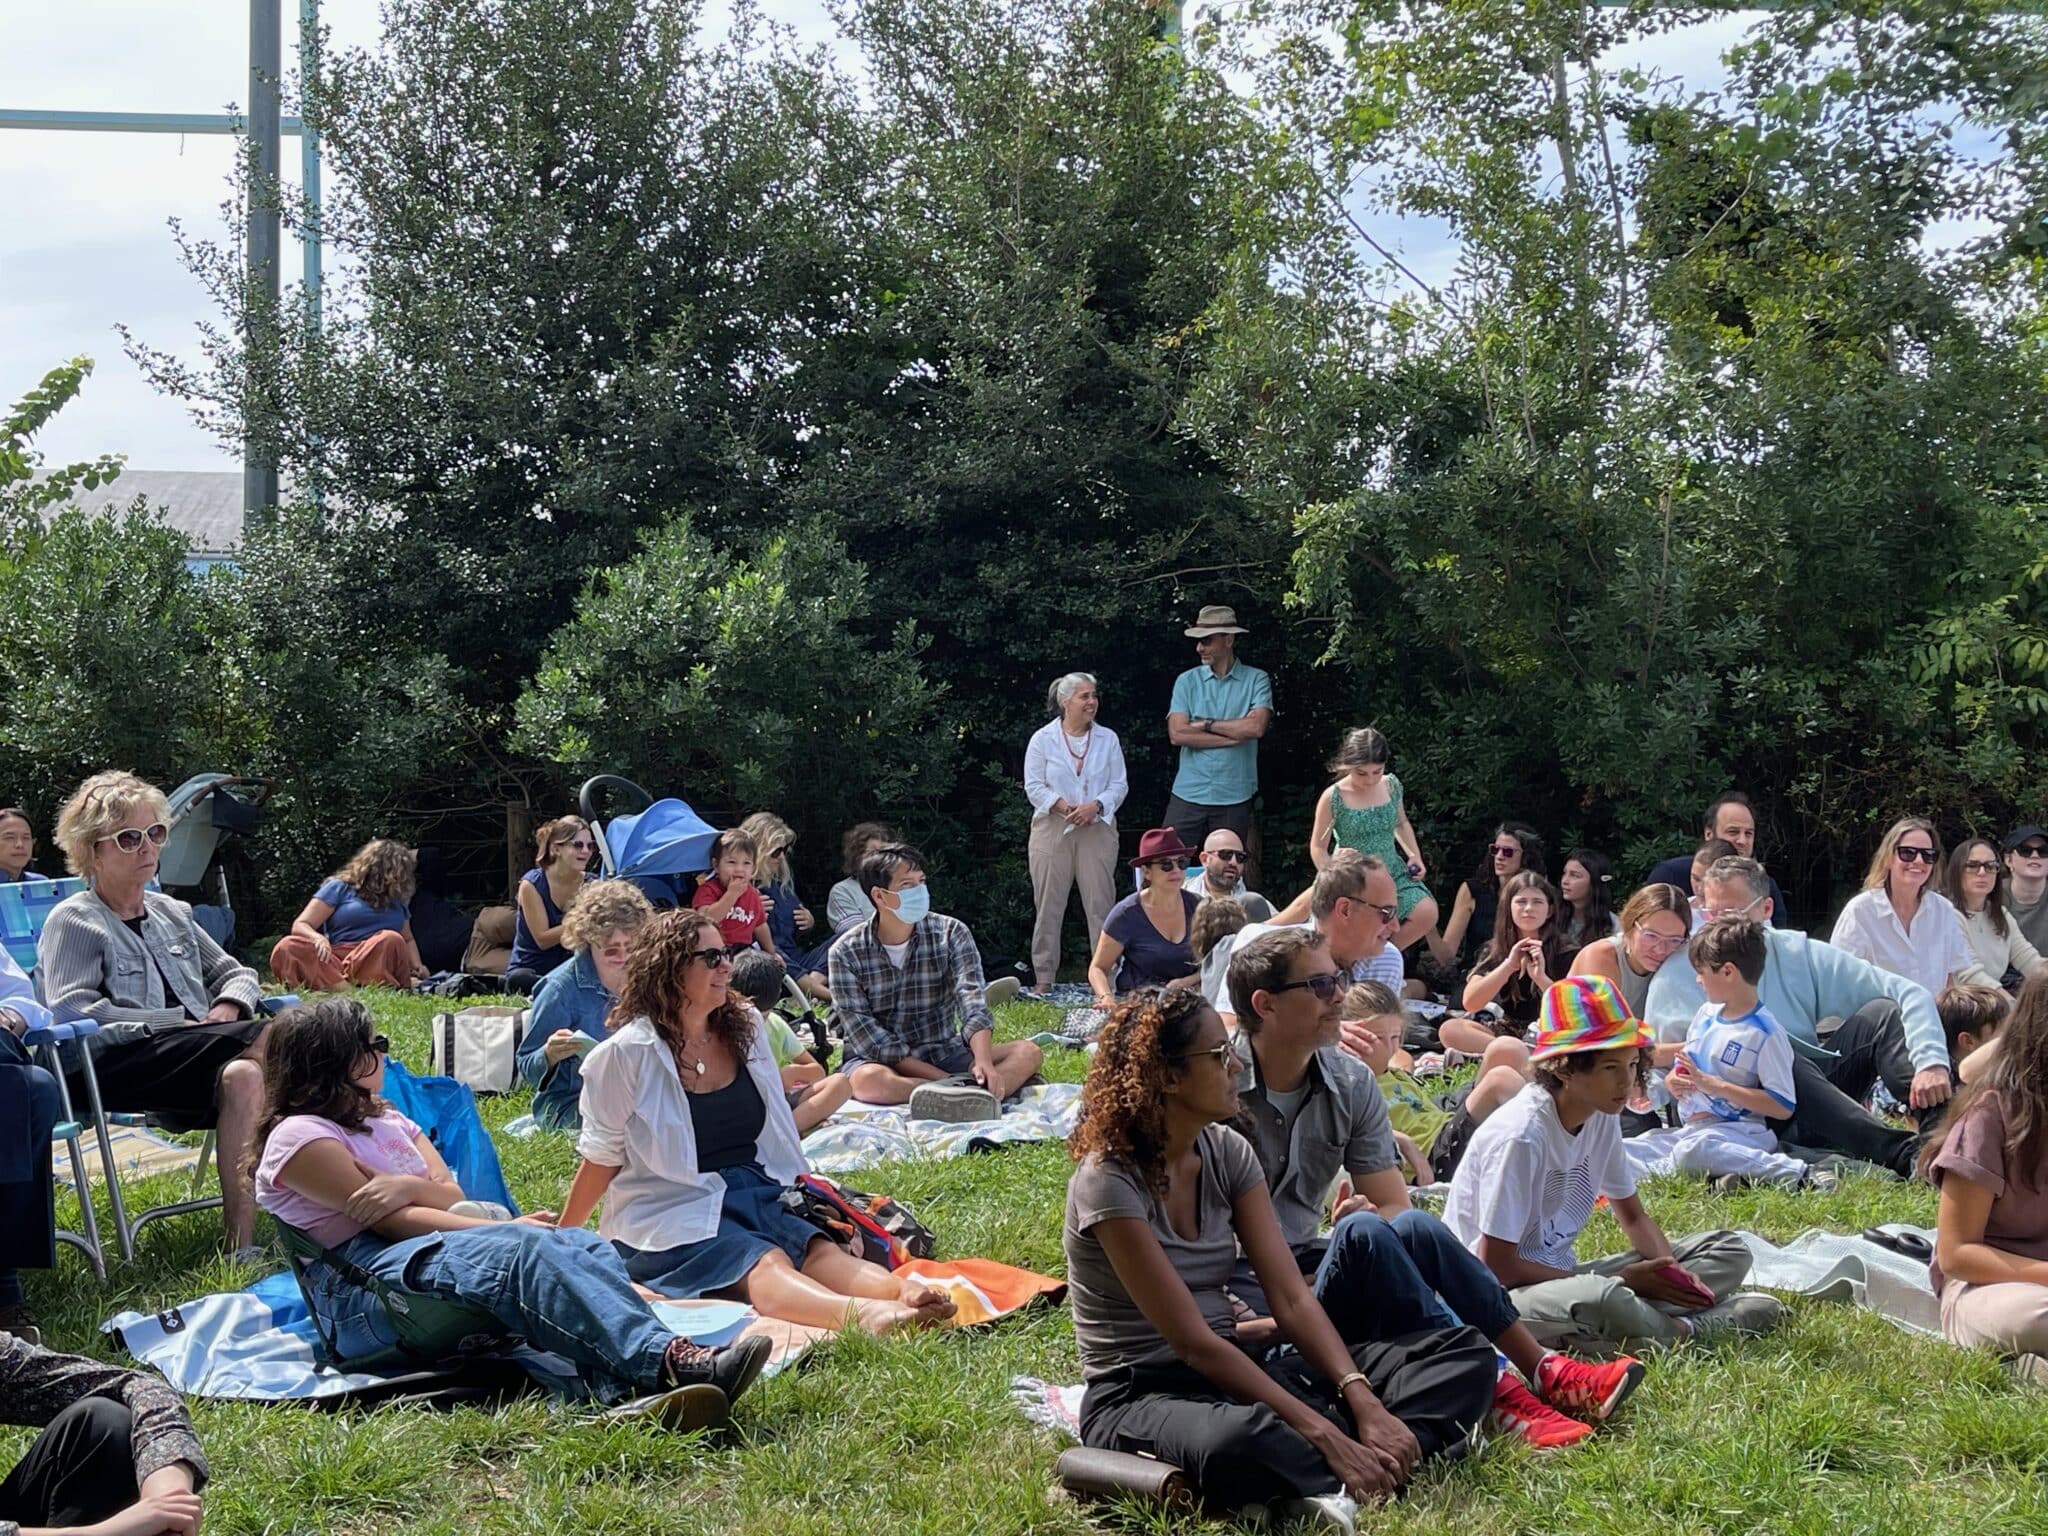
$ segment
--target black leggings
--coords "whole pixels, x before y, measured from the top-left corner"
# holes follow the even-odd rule
[[[27,1527],[66,1528],[89,1526],[132,1506],[138,1499],[130,1410],[114,1400],[92,1396],[76,1402],[55,1417],[0,1486],[0,1520]]]
[[[1179,1468],[1205,1499],[1222,1506],[1340,1492],[1340,1485],[1321,1455],[1268,1405],[1239,1403],[1190,1366],[1174,1363],[1115,1371],[1088,1382],[1081,1411],[1082,1440],[1091,1447],[1148,1455]],[[1498,1365],[1493,1346],[1471,1327],[1426,1331],[1351,1347],[1351,1357],[1381,1401],[1416,1437],[1425,1458],[1460,1453],[1492,1404]],[[1333,1384],[1320,1378],[1292,1348],[1283,1348],[1259,1363],[1262,1370],[1284,1390],[1348,1433],[1354,1428]]]

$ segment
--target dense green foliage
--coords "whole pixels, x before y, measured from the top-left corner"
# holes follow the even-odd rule
[[[203,748],[287,786],[265,854],[279,905],[372,831],[483,842],[556,808],[586,771],[622,771],[727,815],[767,804],[799,826],[806,889],[822,887],[839,825],[878,812],[934,846],[950,906],[1015,952],[1028,902],[1017,767],[1053,675],[1094,669],[1133,770],[1132,834],[1158,814],[1173,766],[1160,723],[1195,605],[1231,601],[1256,629],[1243,654],[1276,675],[1280,715],[1263,757],[1268,890],[1292,886],[1322,761],[1347,725],[1383,726],[1440,883],[1503,813],[1614,851],[1625,876],[1688,842],[1702,801],[1732,782],[1759,797],[1767,856],[1811,919],[1891,815],[1930,810],[1953,831],[2042,814],[2047,665],[2044,24],[1981,0],[1780,10],[1751,23],[1703,89],[1660,78],[1639,61],[1697,14],[1549,1],[1270,0],[1162,45],[1142,9],[861,0],[842,15],[844,64],[799,48],[746,9],[715,39],[692,8],[618,0],[392,1],[378,46],[329,58],[301,105],[323,131],[333,186],[323,232],[350,256],[317,331],[295,307],[245,349],[238,251],[187,244],[224,317],[201,368],[142,355],[207,421],[268,436],[324,509],[253,533],[242,570],[196,600],[138,581],[99,637],[9,631],[0,698],[33,774],[60,777],[122,750],[172,776]],[[21,510],[6,586],[40,579],[52,616],[92,612],[94,560],[167,571],[144,529],[29,533]],[[80,680],[134,644],[128,622],[157,634],[142,672],[183,735],[127,744],[98,685],[23,674],[18,659],[54,645]],[[192,702],[194,647],[222,683]],[[59,685],[91,693],[54,720]],[[1440,233],[1450,254],[1401,254]]]

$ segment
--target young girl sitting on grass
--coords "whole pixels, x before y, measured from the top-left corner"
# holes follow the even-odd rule
[[[1508,879],[1502,888],[1493,935],[1481,951],[1460,998],[1466,1012],[1475,1014],[1493,1004],[1500,1016],[1491,1023],[1479,1019],[1446,1017],[1439,1023],[1439,1036],[1445,1047],[1480,1056],[1497,1037],[1519,1038],[1538,1016],[1542,998],[1555,977],[1565,974],[1571,956],[1562,943],[1559,921],[1560,901],[1556,888],[1543,876],[1527,870]]]
[[[1944,1334],[1954,1343],[2023,1357],[2033,1369],[2048,1374],[2048,1303],[2048,976],[2026,981],[1986,1068],[1954,1099],[1946,1117],[1946,1135],[1923,1148],[1920,1168],[1939,1188],[1937,1234],[1929,1281],[1939,1297]]]
[[[345,997],[287,1009],[271,1024],[264,1064],[264,1105],[248,1160],[258,1206],[357,1270],[370,1273],[394,1291],[467,1301],[493,1314],[507,1332],[578,1363],[605,1396],[655,1394],[634,1405],[672,1427],[695,1428],[720,1421],[765,1363],[768,1341],[758,1338],[715,1351],[678,1337],[657,1320],[609,1243],[582,1228],[556,1229],[553,1213],[539,1211],[510,1222],[464,1213],[465,1194],[425,1133],[379,1097],[389,1045],[362,1004]],[[379,1354],[396,1340],[382,1300],[323,1259],[306,1276],[307,1299],[343,1361]]]

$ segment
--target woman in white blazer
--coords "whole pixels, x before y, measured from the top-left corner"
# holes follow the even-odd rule
[[[728,1296],[746,1301],[761,1315],[828,1329],[853,1323],[875,1334],[947,1319],[955,1308],[943,1292],[854,1257],[781,1203],[805,1165],[797,1130],[761,1022],[750,1006],[728,989],[731,959],[716,924],[693,910],[663,912],[641,933],[612,1017],[627,1021],[584,1059],[578,1150],[582,1160],[560,1213],[563,1227],[580,1227],[602,1202],[598,1234],[612,1241],[635,1282],[671,1297]]]

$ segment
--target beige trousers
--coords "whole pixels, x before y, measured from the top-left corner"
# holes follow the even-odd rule
[[[1118,837],[1114,826],[1098,820],[1086,827],[1070,829],[1060,816],[1041,816],[1032,821],[1027,854],[1037,910],[1030,952],[1037,990],[1045,991],[1057,978],[1061,932],[1070,896],[1078,882],[1092,952],[1107,914],[1115,900],[1115,873]]]
[[[1943,1332],[1952,1343],[1964,1347],[1989,1347],[2005,1354],[2048,1354],[2048,1286],[2024,1282],[1973,1284],[1952,1279],[1945,1282],[1940,1299]]]

